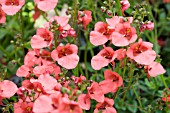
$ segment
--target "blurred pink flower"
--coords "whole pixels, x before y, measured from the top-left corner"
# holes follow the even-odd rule
[[[17,13],[25,3],[25,0],[1,0],[0,3],[2,6],[2,10],[8,15],[13,15]]]
[[[130,4],[128,0],[122,0],[120,1],[121,5],[122,14],[124,15],[124,11],[128,9],[130,6]]]
[[[58,2],[58,0],[34,0],[34,1],[37,5],[37,7],[41,10],[45,12],[46,11],[51,10],[55,8]]]
[[[7,22],[6,21],[6,15],[4,11],[2,10],[2,6],[0,6],[0,24]]]
[[[83,11],[78,11],[78,24],[81,23],[83,24],[84,28],[85,30],[86,28],[86,27],[92,20],[92,18],[91,13],[92,15],[91,11],[87,10]]]

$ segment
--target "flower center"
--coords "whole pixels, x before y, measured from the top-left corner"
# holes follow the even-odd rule
[[[111,53],[107,52],[104,53],[100,56],[102,56],[107,59],[111,60],[113,55]]]
[[[149,49],[146,47],[141,45],[137,45],[134,50],[133,53],[134,56],[136,56],[143,52],[147,51]]]
[[[129,28],[124,28],[126,29],[122,29],[119,31],[120,33],[121,34],[129,40],[130,40],[132,36],[131,31],[131,29]]]
[[[71,50],[67,48],[68,49],[64,48],[62,49],[61,49],[58,55],[59,58],[69,55],[73,53],[72,50]]]
[[[8,6],[8,5],[12,5],[19,6],[19,0],[7,0],[5,4]]]

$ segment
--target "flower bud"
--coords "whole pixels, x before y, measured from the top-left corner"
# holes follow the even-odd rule
[[[102,12],[106,12],[107,8],[102,6],[101,9]]]
[[[112,16],[112,11],[111,10],[107,10],[107,12],[106,12],[108,16]]]

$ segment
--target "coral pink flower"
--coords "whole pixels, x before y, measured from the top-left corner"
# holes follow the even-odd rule
[[[45,75],[40,75],[38,79],[38,83],[39,82],[42,84],[43,88],[46,92],[48,91],[52,91],[55,87],[55,86],[59,85],[59,84],[55,78],[47,74]],[[61,87],[61,86],[60,85],[60,87]]]
[[[32,108],[33,110],[33,102],[25,102],[27,101],[23,102],[21,99],[16,103],[14,103],[14,113],[33,113]]]
[[[96,46],[104,44],[109,40],[111,39],[111,34],[113,31],[113,29],[109,29],[108,26],[109,25],[103,22],[98,22],[95,24],[95,28],[93,32],[92,30],[90,33],[90,42],[94,45]]]
[[[128,0],[122,0],[120,1],[121,5],[122,14],[124,15],[124,11],[128,9],[130,6],[130,4]]]
[[[42,112],[50,112],[53,110],[52,101],[52,100],[49,96],[43,95],[41,96],[37,99],[36,100],[34,103],[33,108],[33,112],[39,112],[37,113]]]
[[[62,98],[62,104],[63,105],[59,106],[58,111],[58,113],[82,113],[82,110],[77,102],[69,100],[67,97],[63,97],[65,98]]]
[[[113,62],[117,55],[115,54],[114,50],[110,47],[104,47],[104,49],[102,49],[95,57],[94,55],[91,61],[92,68],[96,70],[99,70],[103,67],[107,66],[108,64]]]
[[[54,50],[52,51],[51,56],[54,60],[58,62],[58,64],[67,69],[72,69],[76,67],[79,61],[79,56],[77,55],[78,51],[78,47],[76,45],[72,44],[68,44],[65,46],[59,46]]]
[[[5,81],[0,82],[0,97],[3,98],[9,98],[13,96],[17,91],[18,89],[16,85],[17,84],[15,84],[12,82],[8,80],[3,80]]]
[[[2,10],[7,14],[9,15],[13,15],[17,13],[21,8],[24,4],[25,2],[25,0],[1,0],[0,2],[2,6]]]
[[[156,55],[155,51],[152,50],[153,44],[149,42],[142,41],[142,39],[139,39],[139,42],[131,45],[129,49],[127,51],[127,53],[126,53],[129,58],[134,59],[137,63],[145,65],[149,65],[155,60],[156,56]]]
[[[88,93],[91,99],[93,99],[97,101],[98,102],[103,102],[104,100],[104,94],[101,89],[101,88],[97,82],[93,82],[90,87],[86,88],[88,89]]]
[[[126,57],[126,49],[122,49],[124,48],[120,49],[119,49],[114,52],[118,55],[117,56],[116,58],[120,61]]]
[[[30,51],[26,54],[26,55],[24,59],[24,65],[29,66],[27,67],[31,67],[35,65],[35,64],[40,65],[41,65],[41,63],[42,59],[40,58],[39,53],[38,54],[36,50],[32,50]],[[38,50],[38,52],[39,52],[39,51]]]
[[[117,91],[118,87],[116,83],[110,80],[104,80],[99,83],[99,84],[101,88],[103,93],[106,94],[110,92],[114,92],[113,93]]]
[[[71,27],[68,23],[69,19],[69,18],[65,16],[53,16],[55,17],[51,18],[50,22],[46,23],[45,26],[45,27],[50,28],[51,25],[55,23],[57,23],[55,24],[59,27],[54,29],[56,30],[59,30],[61,33],[63,30],[67,30],[66,31],[72,28]]]
[[[86,28],[86,27],[92,20],[91,11],[87,10],[83,11],[78,11],[78,23],[82,23],[84,27],[85,30]]]
[[[117,73],[115,72],[110,71],[112,70],[105,70],[104,74],[105,80],[111,80],[111,81],[116,83],[118,87],[122,86],[123,85],[123,81],[121,76]]]
[[[120,19],[122,19],[118,16],[114,16],[111,18],[107,18],[106,21],[107,22],[109,26],[107,27],[110,29],[115,29],[115,27],[119,22],[120,24]]]
[[[52,43],[53,37],[53,33],[48,30],[44,28],[39,28],[38,30],[37,28],[37,32],[36,35],[33,36],[31,40],[31,45],[33,49],[38,49],[50,46]]]
[[[112,34],[112,43],[116,46],[126,46],[130,44],[131,43],[135,42],[137,38],[136,30],[133,26],[132,28],[129,22],[123,22],[125,23],[120,23],[115,26],[115,30]]]
[[[39,9],[43,11],[47,11],[55,8],[58,2],[58,0],[34,0],[34,1],[37,5]]]
[[[16,73],[17,76],[20,77],[29,77],[30,73],[31,75],[31,70],[28,66],[24,65],[23,65],[19,68],[18,69]]]
[[[90,108],[90,99],[89,95],[85,94],[80,94],[82,95],[79,95],[78,99],[78,103],[82,109],[87,110],[91,109]]]
[[[114,101],[113,100],[113,99],[106,98],[105,97],[104,102],[99,102],[101,103],[96,104],[96,110],[95,108],[94,113],[100,113],[98,112],[107,113],[117,113],[115,108],[113,108]]]
[[[99,84],[104,94],[106,94],[110,92],[116,92],[118,88],[119,87],[123,85],[123,81],[121,76],[117,73],[115,72],[110,71],[112,70],[105,70],[104,74],[105,80],[100,82]]]
[[[3,12],[1,5],[0,7],[0,24],[7,22],[6,21],[6,16],[4,10]]]
[[[142,23],[141,27],[140,28],[140,32],[144,31],[145,30],[153,30],[154,28],[154,23],[150,21],[146,22],[148,23]]]
[[[148,67],[148,74],[153,77],[156,77],[157,75],[164,74],[166,72],[162,65],[160,63],[156,62],[152,62]]]

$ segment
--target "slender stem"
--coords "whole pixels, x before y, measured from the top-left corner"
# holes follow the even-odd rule
[[[161,78],[165,87],[168,89],[169,89],[169,88],[165,80],[163,75],[161,75]]]
[[[54,7],[54,11],[57,16],[59,16],[59,14],[56,7],[55,9]]]
[[[87,63],[87,59],[88,45],[88,32],[85,32],[86,45],[85,47],[84,60],[86,69],[85,67],[85,74],[87,80],[88,78],[88,71],[87,66],[88,68]],[[88,30],[87,29],[87,31],[88,31]]]
[[[134,84],[132,87],[132,91],[133,90],[136,97],[139,103],[141,109],[143,109],[142,104],[140,98],[136,92],[135,87],[134,89]]]
[[[22,45],[23,55],[25,55],[25,54],[24,45],[23,47],[24,43],[24,36],[25,38],[24,33],[24,22],[22,14],[22,7],[19,14],[20,18],[20,25],[21,33],[21,37]]]
[[[40,13],[46,21],[49,21],[47,17],[45,17],[47,16],[43,14],[46,14],[40,10],[39,11]]]

